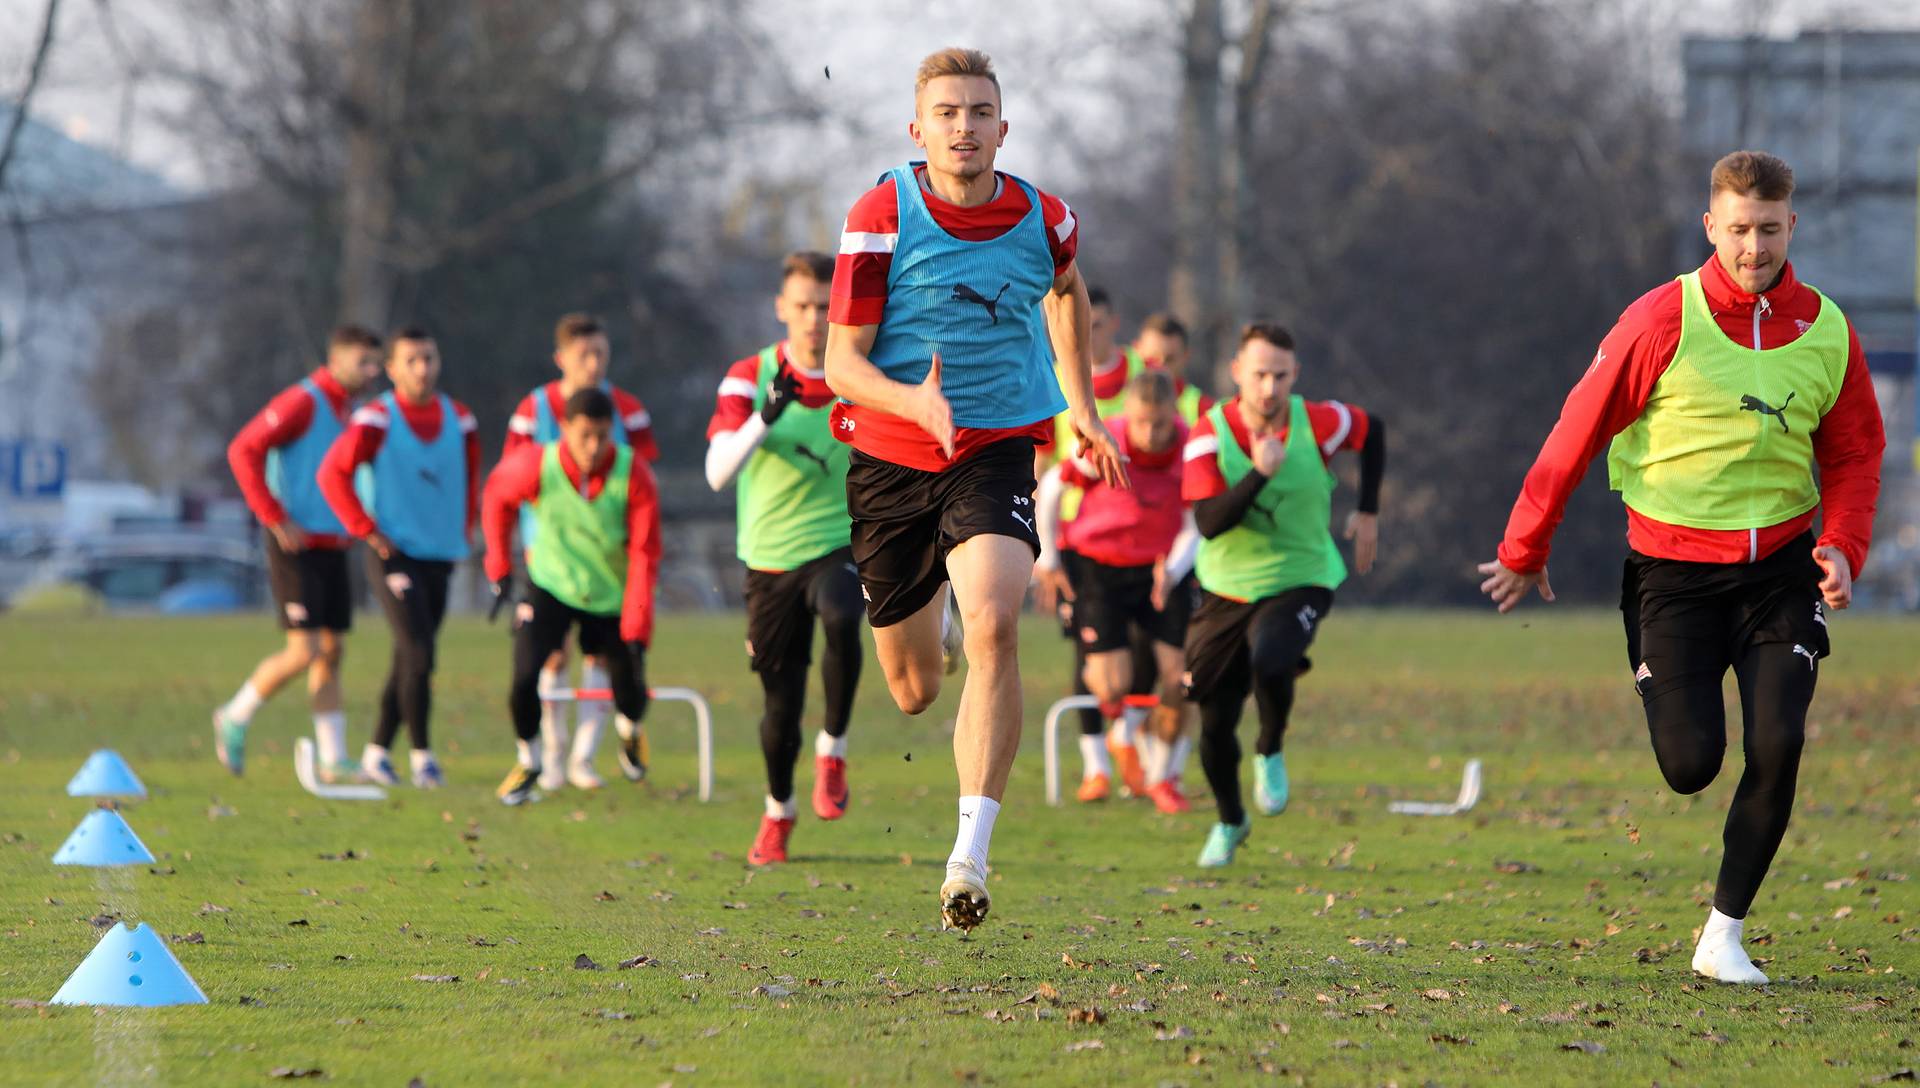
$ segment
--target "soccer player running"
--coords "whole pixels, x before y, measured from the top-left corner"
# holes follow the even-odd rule
[[[646,463],[657,461],[659,454],[651,428],[651,416],[639,399],[607,381],[611,345],[604,324],[588,313],[564,314],[555,325],[553,360],[562,377],[537,387],[524,397],[509,420],[502,455],[502,461],[524,448],[558,441],[565,402],[581,389],[596,387],[608,392],[615,406],[611,438],[617,445],[631,445]],[[565,703],[541,699],[542,789],[553,791],[568,783],[587,791],[605,785],[591,766],[604,728],[607,709],[605,702],[576,702],[577,727],[569,755]],[[580,688],[605,689],[609,676],[596,646],[583,642]],[[564,640],[540,670],[539,687],[542,693],[565,687],[568,657]],[[524,510],[520,519],[520,547],[530,561],[538,524],[531,510]],[[630,720],[616,723],[624,738],[639,727]],[[623,750],[644,750],[644,737],[638,746],[623,742]],[[591,638],[583,625],[582,638]]]
[[[466,407],[436,390],[442,364],[435,339],[424,329],[409,326],[391,335],[386,371],[393,388],[356,412],[321,462],[317,481],[328,504],[348,533],[368,546],[368,578],[393,634],[392,658],[372,738],[362,754],[362,771],[381,785],[398,784],[389,751],[402,719],[409,731],[411,781],[419,789],[439,788],[445,781],[430,744],[431,683],[439,629],[444,618],[453,563],[467,556],[477,517],[480,455],[476,419]],[[366,465],[371,511],[356,491],[356,475]]]
[[[1165,370],[1173,380],[1178,414],[1189,429],[1214,402],[1182,379],[1189,355],[1186,327],[1167,312],[1148,316],[1130,348],[1115,348],[1115,320],[1108,295],[1099,287],[1091,287],[1093,358],[1112,357],[1093,371],[1093,395],[1103,420],[1120,413],[1129,383],[1144,370]],[[1149,764],[1163,768],[1172,754],[1153,731],[1139,733],[1148,713],[1131,705],[1108,703],[1104,708],[1080,710],[1081,748],[1086,767],[1078,794],[1083,803],[1105,799],[1116,771],[1129,794],[1146,797],[1159,776],[1149,774]],[[1058,593],[1059,578],[1050,585],[1043,576],[1038,597],[1060,620],[1062,632],[1074,646],[1074,694],[1089,695],[1086,643],[1079,637],[1083,625],[1076,621],[1072,597]],[[1135,627],[1131,635],[1130,689],[1124,694],[1143,695],[1156,691],[1160,677],[1152,632]],[[1041,489],[1059,489],[1059,520],[1069,525],[1079,511],[1083,489],[1073,483],[1055,480],[1065,460],[1048,468],[1042,456]],[[1073,580],[1080,559],[1069,545],[1061,548],[1057,557],[1064,579]],[[1071,457],[1070,442],[1049,452]],[[1065,429],[1065,412],[1056,421]],[[1161,731],[1173,726],[1162,719]]]
[[[747,858],[754,866],[784,862],[798,811],[793,799],[795,765],[802,747],[801,726],[816,618],[826,636],[821,675],[826,701],[823,727],[816,739],[812,808],[820,820],[838,820],[848,809],[846,734],[862,664],[862,598],[851,554],[846,485],[850,448],[834,439],[830,415],[834,396],[826,384],[824,362],[834,259],[820,252],[796,252],[785,257],[774,307],[787,338],[733,364],[721,382],[708,432],[707,481],[716,491],[736,482],[737,554],[746,567],[747,653],[765,693],[760,733],[768,780],[765,812]]]
[[[1603,340],[1526,478],[1494,561],[1481,565],[1482,587],[1505,613],[1534,591],[1553,601],[1546,565],[1552,533],[1593,457],[1609,442],[1608,479],[1627,507],[1627,546],[1621,601],[1629,660],[1659,767],[1670,788],[1687,795],[1704,790],[1719,773],[1725,750],[1724,674],[1732,668],[1740,694],[1745,765],[1728,814],[1714,901],[1691,961],[1695,973],[1728,983],[1767,983],[1742,947],[1744,921],[1787,828],[1819,661],[1830,652],[1824,608],[1845,609],[1869,548],[1885,438],[1860,342],[1837,305],[1797,278],[1786,257],[1796,221],[1791,167],[1770,153],[1737,150],[1714,165],[1703,224],[1714,253],[1697,269],[1638,298]],[[1816,538],[1812,524],[1816,508],[1824,521]]]
[[[1042,604],[1050,609],[1061,598],[1072,602],[1076,641],[1085,651],[1085,684],[1101,701],[1107,718],[1122,718],[1121,701],[1137,687],[1131,633],[1136,626],[1149,634],[1160,702],[1154,713],[1143,791],[1162,812],[1177,813],[1190,807],[1178,784],[1188,745],[1183,733],[1185,703],[1178,679],[1185,670],[1183,649],[1192,596],[1191,572],[1198,535],[1191,515],[1180,499],[1187,428],[1178,418],[1176,382],[1165,370],[1143,368],[1128,384],[1121,411],[1106,421],[1129,468],[1130,488],[1114,488],[1099,480],[1080,459],[1069,460],[1043,478],[1036,501],[1043,550],[1036,566]],[[1080,743],[1085,769],[1077,798],[1085,803],[1106,798],[1110,785],[1099,735],[1082,735]],[[1076,518],[1060,526],[1061,492],[1068,486],[1084,489]],[[1075,557],[1071,568],[1062,564],[1063,553]]]
[[[513,599],[511,536],[517,510],[531,512],[541,541],[528,558],[529,597],[515,606],[513,673],[508,704],[517,736],[517,760],[496,791],[503,805],[516,806],[536,798],[545,751],[534,743],[540,734],[540,670],[573,627],[579,627],[582,647],[596,646],[605,664],[615,706],[624,720],[640,723],[648,702],[643,659],[652,633],[654,590],[661,551],[656,481],[636,446],[615,441],[617,411],[613,396],[595,384],[572,393],[563,406],[559,440],[519,449],[503,458],[488,478],[483,498],[484,566],[499,604]],[[638,729],[621,732],[623,769],[644,766]]]
[[[316,487],[316,471],[332,442],[345,428],[352,398],[378,377],[381,337],[363,327],[342,324],[331,332],[325,364],[277,395],[241,429],[228,447],[228,462],[249,507],[263,526],[270,585],[286,640],[285,648],[259,662],[235,695],[213,712],[216,757],[236,776],[243,772],[246,731],[255,710],[301,671],[306,672],[321,779],[330,783],[352,777],[357,769],[347,756],[339,674],[352,608],[346,553],[352,541]]]
[[[1287,805],[1290,787],[1282,749],[1299,673],[1310,645],[1348,571],[1330,531],[1331,499],[1336,481],[1327,464],[1341,449],[1361,452],[1360,494],[1344,528],[1360,574],[1370,571],[1376,554],[1379,490],[1385,467],[1385,428],[1379,418],[1335,400],[1311,402],[1292,392],[1300,369],[1290,332],[1279,325],[1258,323],[1245,326],[1230,370],[1239,394],[1202,415],[1186,445],[1183,496],[1192,504],[1201,539],[1196,565],[1201,598],[1187,629],[1187,697],[1200,708],[1200,757],[1220,814],[1197,859],[1200,867],[1226,866],[1252,830],[1237,778],[1241,751],[1235,732],[1250,687],[1260,722],[1255,764],[1255,804],[1263,815],[1278,815]]]
[[[964,652],[969,668],[958,711],[954,747],[960,789],[958,831],[940,894],[944,925],[969,931],[985,917],[991,903],[986,883],[989,842],[1022,728],[1022,703],[1017,656],[1017,621],[1039,545],[1033,519],[1034,453],[1052,435],[1052,416],[1069,404],[1081,451],[1102,481],[1124,485],[1124,468],[1090,398],[1087,291],[1074,263],[1076,224],[1066,204],[992,167],[1006,132],[998,80],[985,53],[951,48],[927,57],[918,68],[912,136],[928,158],[891,171],[850,210],[835,270],[826,360],[827,382],[845,402],[834,408],[835,435],[853,446],[847,488],[853,548],[881,667],[897,706],[915,715],[935,701],[942,677],[942,626],[948,581],[964,624]],[[1064,360],[1065,402],[1052,370],[1055,357]]]

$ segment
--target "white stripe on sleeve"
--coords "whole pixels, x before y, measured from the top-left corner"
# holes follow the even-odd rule
[[[533,437],[536,430],[535,422],[530,418],[517,415],[510,418],[508,425],[508,432],[526,437]]]
[[[640,409],[633,412],[624,417],[623,426],[627,431],[632,432],[650,428],[651,420],[650,412],[644,409]]]
[[[899,234],[855,231],[845,231],[841,236],[839,253],[845,255],[864,253],[894,253]]]
[[[751,400],[756,392],[756,383],[743,378],[729,376],[723,379],[719,386],[718,393],[720,397],[741,397]]]
[[[388,426],[388,414],[382,405],[373,404],[357,409],[349,421],[353,424],[365,425],[372,428],[385,430]]]
[[[1351,431],[1353,421],[1351,412],[1342,402],[1335,400],[1324,402],[1335,411],[1339,418],[1339,423],[1334,434],[1322,444],[1321,449],[1324,457],[1331,457],[1342,445]]]
[[[1070,207],[1063,202],[1064,217],[1061,222],[1054,227],[1057,242],[1064,243],[1073,233],[1077,225],[1077,221]]]
[[[1218,449],[1217,435],[1207,434],[1191,438],[1184,447],[1183,460],[1190,461],[1215,455]]]

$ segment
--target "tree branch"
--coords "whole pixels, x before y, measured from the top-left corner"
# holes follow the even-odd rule
[[[4,140],[0,145],[0,189],[4,189],[7,170],[14,153],[19,134],[26,120],[30,103],[40,81],[46,60],[51,50],[60,0],[47,0],[41,31],[29,71],[27,83],[16,103]]]

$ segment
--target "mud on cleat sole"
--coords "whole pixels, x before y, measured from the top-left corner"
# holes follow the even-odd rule
[[[990,910],[990,899],[976,900],[971,890],[962,889],[944,896],[941,914],[943,929],[956,930],[969,933],[984,921]]]

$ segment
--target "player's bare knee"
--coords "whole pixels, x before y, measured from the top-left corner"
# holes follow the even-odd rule
[[[969,665],[991,658],[1010,659],[1015,652],[1018,634],[1018,608],[992,604],[975,610],[964,617],[965,641]]]
[[[906,667],[887,670],[887,681],[889,692],[900,710],[910,715],[917,715],[927,710],[938,697],[940,685],[939,673],[937,669],[930,673],[925,670]]]

